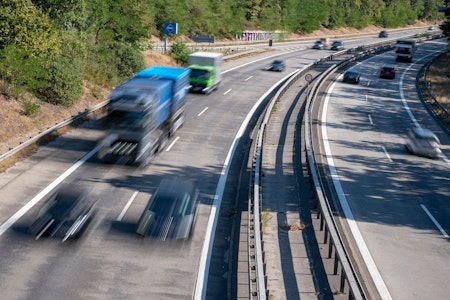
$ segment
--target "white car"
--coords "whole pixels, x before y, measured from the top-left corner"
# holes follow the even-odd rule
[[[437,158],[441,153],[440,142],[437,136],[432,132],[428,129],[420,128],[414,128],[409,130],[406,140],[406,147],[409,152],[416,155]]]

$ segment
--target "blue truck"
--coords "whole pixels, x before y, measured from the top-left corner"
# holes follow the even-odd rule
[[[99,150],[97,155],[100,160],[107,163],[147,165],[159,151],[163,149],[169,139],[179,127],[183,125],[185,117],[184,110],[187,95],[190,85],[189,81],[191,69],[185,68],[180,68],[160,66],[154,66],[139,72],[131,79],[114,89],[109,96],[108,113],[106,119],[106,125],[109,129],[108,134],[100,141]]]

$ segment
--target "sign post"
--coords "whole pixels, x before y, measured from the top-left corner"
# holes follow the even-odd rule
[[[165,22],[164,25],[164,52],[168,51],[167,50],[167,36],[170,34],[178,34],[178,23]]]
[[[305,75],[305,79],[307,82],[307,97],[309,93],[309,85],[312,80],[313,80],[313,76],[309,73]]]

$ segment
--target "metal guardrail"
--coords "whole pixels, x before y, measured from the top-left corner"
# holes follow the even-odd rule
[[[432,112],[444,123],[448,126],[450,123],[450,111],[438,101],[431,91],[430,84],[431,84],[429,80],[427,80],[427,74],[429,67],[433,61],[450,51],[450,49],[446,49],[446,51],[444,51],[426,64],[420,69],[419,74],[416,79],[416,85],[418,88],[419,95],[423,101],[427,103]]]
[[[319,177],[311,139],[312,134],[311,127],[310,109],[313,104],[319,88],[328,77],[338,69],[352,62],[374,54],[390,50],[395,46],[395,41],[387,41],[358,47],[338,52],[329,56],[320,59],[293,74],[283,85],[274,96],[271,100],[266,111],[264,119],[259,129],[255,157],[253,205],[255,222],[255,227],[258,226],[262,227],[261,218],[262,214],[261,205],[262,200],[259,193],[260,187],[260,171],[264,131],[274,105],[298,79],[303,77],[315,65],[325,62],[344,55],[352,55],[352,57],[339,63],[334,65],[321,74],[315,81],[307,96],[305,123],[305,140],[309,173],[312,179],[312,183],[318,205],[318,213],[317,217],[321,219],[321,231],[325,231],[325,243],[329,243],[328,255],[330,259],[334,252],[334,266],[333,274],[337,275],[339,264],[341,268],[340,292],[344,292],[346,281],[349,287],[349,299],[362,300],[367,298],[363,289],[356,276],[355,268],[352,265],[337,228],[329,202],[322,188],[322,183]],[[252,266],[256,274],[257,291],[251,291],[251,297],[256,296],[260,300],[265,300],[268,294],[267,285],[267,277],[265,267],[263,247],[255,244],[255,248],[256,265]],[[259,241],[262,243],[262,232],[261,228],[254,228],[254,234],[256,239],[255,243]],[[441,38],[441,35],[418,38],[418,42],[430,39]]]

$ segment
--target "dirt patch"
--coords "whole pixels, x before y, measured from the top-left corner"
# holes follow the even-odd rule
[[[442,55],[433,62],[428,71],[426,79],[430,84],[431,91],[434,96],[439,102],[447,107],[447,110],[450,110],[450,52],[446,52],[446,53]]]

